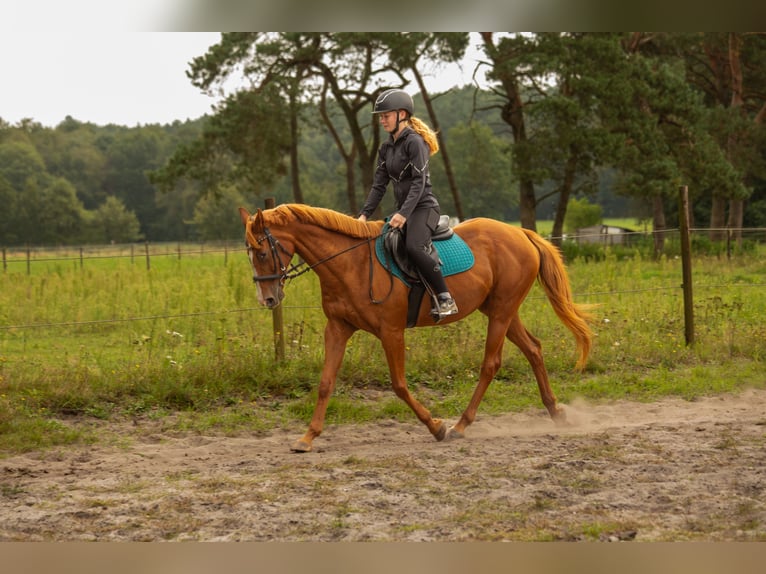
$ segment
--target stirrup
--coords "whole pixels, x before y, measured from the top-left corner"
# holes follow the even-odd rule
[[[458,308],[453,298],[450,298],[442,300],[438,300],[436,309],[433,310],[433,314],[437,322],[443,318],[459,313]]]

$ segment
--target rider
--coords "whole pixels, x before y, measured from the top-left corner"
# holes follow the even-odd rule
[[[435,265],[428,252],[432,234],[439,222],[440,208],[431,186],[428,163],[430,155],[435,154],[439,148],[435,133],[424,122],[413,116],[414,106],[412,97],[401,89],[389,89],[380,94],[374,104],[373,114],[379,114],[381,126],[391,135],[381,145],[378,152],[378,161],[371,189],[358,219],[365,222],[377,207],[386,192],[389,179],[393,182],[394,195],[397,211],[390,217],[389,224],[392,228],[401,228],[405,232],[405,243],[408,256],[437,295],[439,319],[458,313],[458,308],[446,285],[439,264]]]

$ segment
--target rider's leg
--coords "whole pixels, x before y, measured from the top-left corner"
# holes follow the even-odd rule
[[[439,265],[435,262],[428,253],[432,233],[438,223],[439,211],[433,208],[416,209],[407,220],[405,240],[408,256],[437,295],[439,308],[438,312],[441,317],[456,314],[458,310],[453,298],[448,290]]]

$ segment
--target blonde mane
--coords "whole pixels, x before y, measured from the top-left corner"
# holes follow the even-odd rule
[[[382,228],[383,222],[379,221],[367,222],[362,222],[350,216],[325,208],[312,207],[304,204],[284,204],[272,209],[263,211],[264,225],[274,224],[279,225],[286,225],[295,220],[304,223],[308,223],[355,238],[372,238],[378,236]]]

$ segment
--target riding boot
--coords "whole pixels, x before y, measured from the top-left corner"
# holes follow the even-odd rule
[[[433,265],[433,261],[430,261],[428,265],[424,265],[419,269],[421,277],[431,293],[433,298],[434,306],[432,310],[432,315],[437,323],[444,318],[458,313],[458,308],[453,298],[448,290],[439,265]]]

